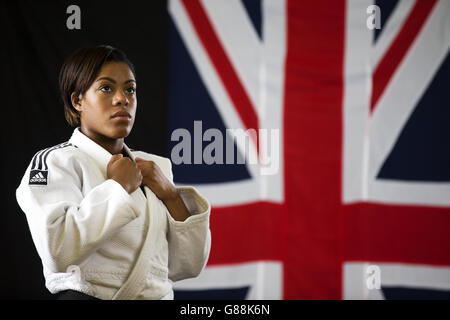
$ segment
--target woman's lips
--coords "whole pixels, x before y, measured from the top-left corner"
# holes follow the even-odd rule
[[[131,115],[128,112],[124,111],[119,111],[111,116],[112,119],[123,120],[127,120],[127,121],[131,119]]]
[[[114,120],[122,120],[129,121],[131,118],[127,116],[118,116],[111,118]]]

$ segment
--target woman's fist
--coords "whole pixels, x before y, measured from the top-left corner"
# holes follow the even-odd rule
[[[135,162],[133,162],[129,157],[125,157],[121,154],[114,154],[111,158],[107,166],[107,178],[112,179],[121,184],[124,189],[130,194],[133,192],[141,185],[143,177],[140,170]]]
[[[175,187],[165,176],[159,167],[155,162],[151,161],[144,160],[140,158],[136,158],[137,167],[142,171],[143,179],[142,183],[153,191],[153,192],[159,199],[163,201],[170,200],[176,197],[178,194]]]
[[[140,158],[136,158],[136,162],[142,173],[143,177],[143,184],[150,188],[153,192],[165,205],[173,219],[177,221],[185,221],[190,215],[190,214],[176,188],[166,177],[156,163],[152,161],[147,161]]]

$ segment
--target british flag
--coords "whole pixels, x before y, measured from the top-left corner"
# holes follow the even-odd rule
[[[275,0],[170,0],[168,7],[171,19],[170,46],[170,131],[183,127],[196,135],[195,121],[201,121],[201,133],[212,128],[220,130],[227,138],[227,129],[279,129],[278,145],[281,157],[277,172],[262,176],[257,166],[242,164],[197,163],[174,165],[175,183],[195,185],[212,204],[212,249],[207,267],[200,277],[175,283],[177,298],[289,299],[370,299],[450,297],[450,153],[448,148],[450,135],[448,87],[450,83],[450,0],[400,0],[396,1],[342,0],[325,1]],[[368,8],[375,3],[380,9],[381,29],[368,28]],[[242,145],[236,144],[234,149],[244,157],[262,152],[256,138],[245,153]],[[203,148],[209,143],[204,141],[192,149]],[[371,286],[373,279],[379,279],[379,285]]]

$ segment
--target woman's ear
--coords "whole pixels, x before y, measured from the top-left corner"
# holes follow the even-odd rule
[[[81,112],[82,110],[81,99],[82,101],[82,96],[80,93],[77,98],[74,91],[71,95],[71,101],[73,106],[77,111]]]

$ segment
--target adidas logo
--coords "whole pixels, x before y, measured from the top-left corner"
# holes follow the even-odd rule
[[[31,182],[45,182],[46,180],[46,179],[42,174],[40,171],[39,173],[34,176],[30,181]]]
[[[34,184],[43,185],[47,184],[47,171],[32,170],[30,173],[30,177],[29,184]]]

